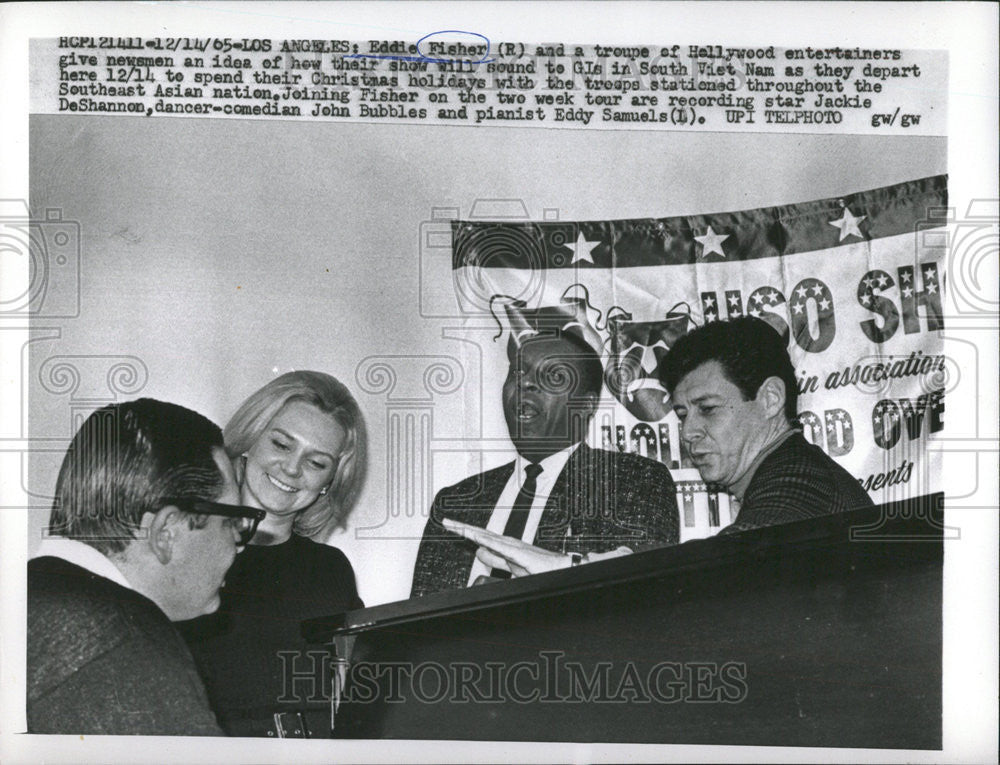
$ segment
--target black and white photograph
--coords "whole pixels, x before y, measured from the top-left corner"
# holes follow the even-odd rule
[[[258,3],[23,3],[0,8],[5,107],[0,225],[0,321],[4,414],[0,468],[3,598],[2,759],[12,762],[591,762],[618,761],[997,762],[998,361],[997,8],[986,3]]]

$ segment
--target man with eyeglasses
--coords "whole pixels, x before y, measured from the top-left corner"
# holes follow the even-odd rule
[[[219,607],[219,590],[240,546],[246,544],[265,513],[238,505],[239,493],[219,428],[201,415],[177,405],[147,399],[100,408],[86,420],[72,440],[58,476],[50,526],[36,555],[28,564],[27,615],[27,724],[30,733],[186,735],[222,735],[187,647],[171,623],[211,612]]]

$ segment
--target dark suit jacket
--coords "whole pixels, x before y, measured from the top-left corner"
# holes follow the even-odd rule
[[[635,548],[639,546],[675,544],[679,541],[679,522],[674,483],[668,470],[662,463],[635,455],[592,449],[582,443],[570,457],[557,479],[549,496],[534,541],[535,545],[552,551],[585,553],[609,551],[623,545]],[[515,463],[511,462],[496,469],[472,476],[439,492],[434,501],[418,552],[410,597],[438,591],[465,587],[475,558],[476,545],[443,529],[440,518],[447,517],[481,527],[486,526],[498,500],[513,471]]]
[[[43,556],[28,563],[27,614],[27,726],[30,733],[184,735],[222,735],[187,647],[164,613],[149,598],[61,559]]]
[[[809,444],[800,433],[794,433],[760,463],[746,490],[740,511],[734,523],[722,530],[723,535],[749,529],[781,524],[870,506],[874,503],[856,479],[817,446]]]

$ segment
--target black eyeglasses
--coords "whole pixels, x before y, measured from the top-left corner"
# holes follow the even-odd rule
[[[202,515],[216,515],[232,519],[232,525],[240,535],[239,546],[246,546],[253,537],[260,523],[266,516],[266,511],[246,506],[224,504],[198,498],[169,498],[162,500],[162,505],[173,505],[185,512]]]

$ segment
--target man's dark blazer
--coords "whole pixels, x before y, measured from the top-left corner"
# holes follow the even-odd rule
[[[762,461],[753,475],[742,500],[741,508],[735,522],[719,533],[729,534],[749,529],[781,524],[870,506],[874,503],[856,479],[817,446],[809,444],[800,433],[794,433]]]
[[[605,552],[624,545],[631,547],[676,544],[679,539],[679,522],[674,483],[668,470],[662,463],[635,455],[593,449],[581,443],[567,461],[549,496],[533,544],[547,550],[563,552]],[[418,552],[410,597],[466,586],[477,548],[475,544],[444,530],[440,520],[445,517],[482,527],[487,525],[498,500],[513,472],[515,463],[511,462],[492,470],[472,476],[439,492],[434,501]]]
[[[206,693],[186,645],[164,613],[151,600],[134,591],[57,557],[42,557],[29,561],[27,595],[27,724],[29,733],[86,734],[223,735],[209,706]]]

